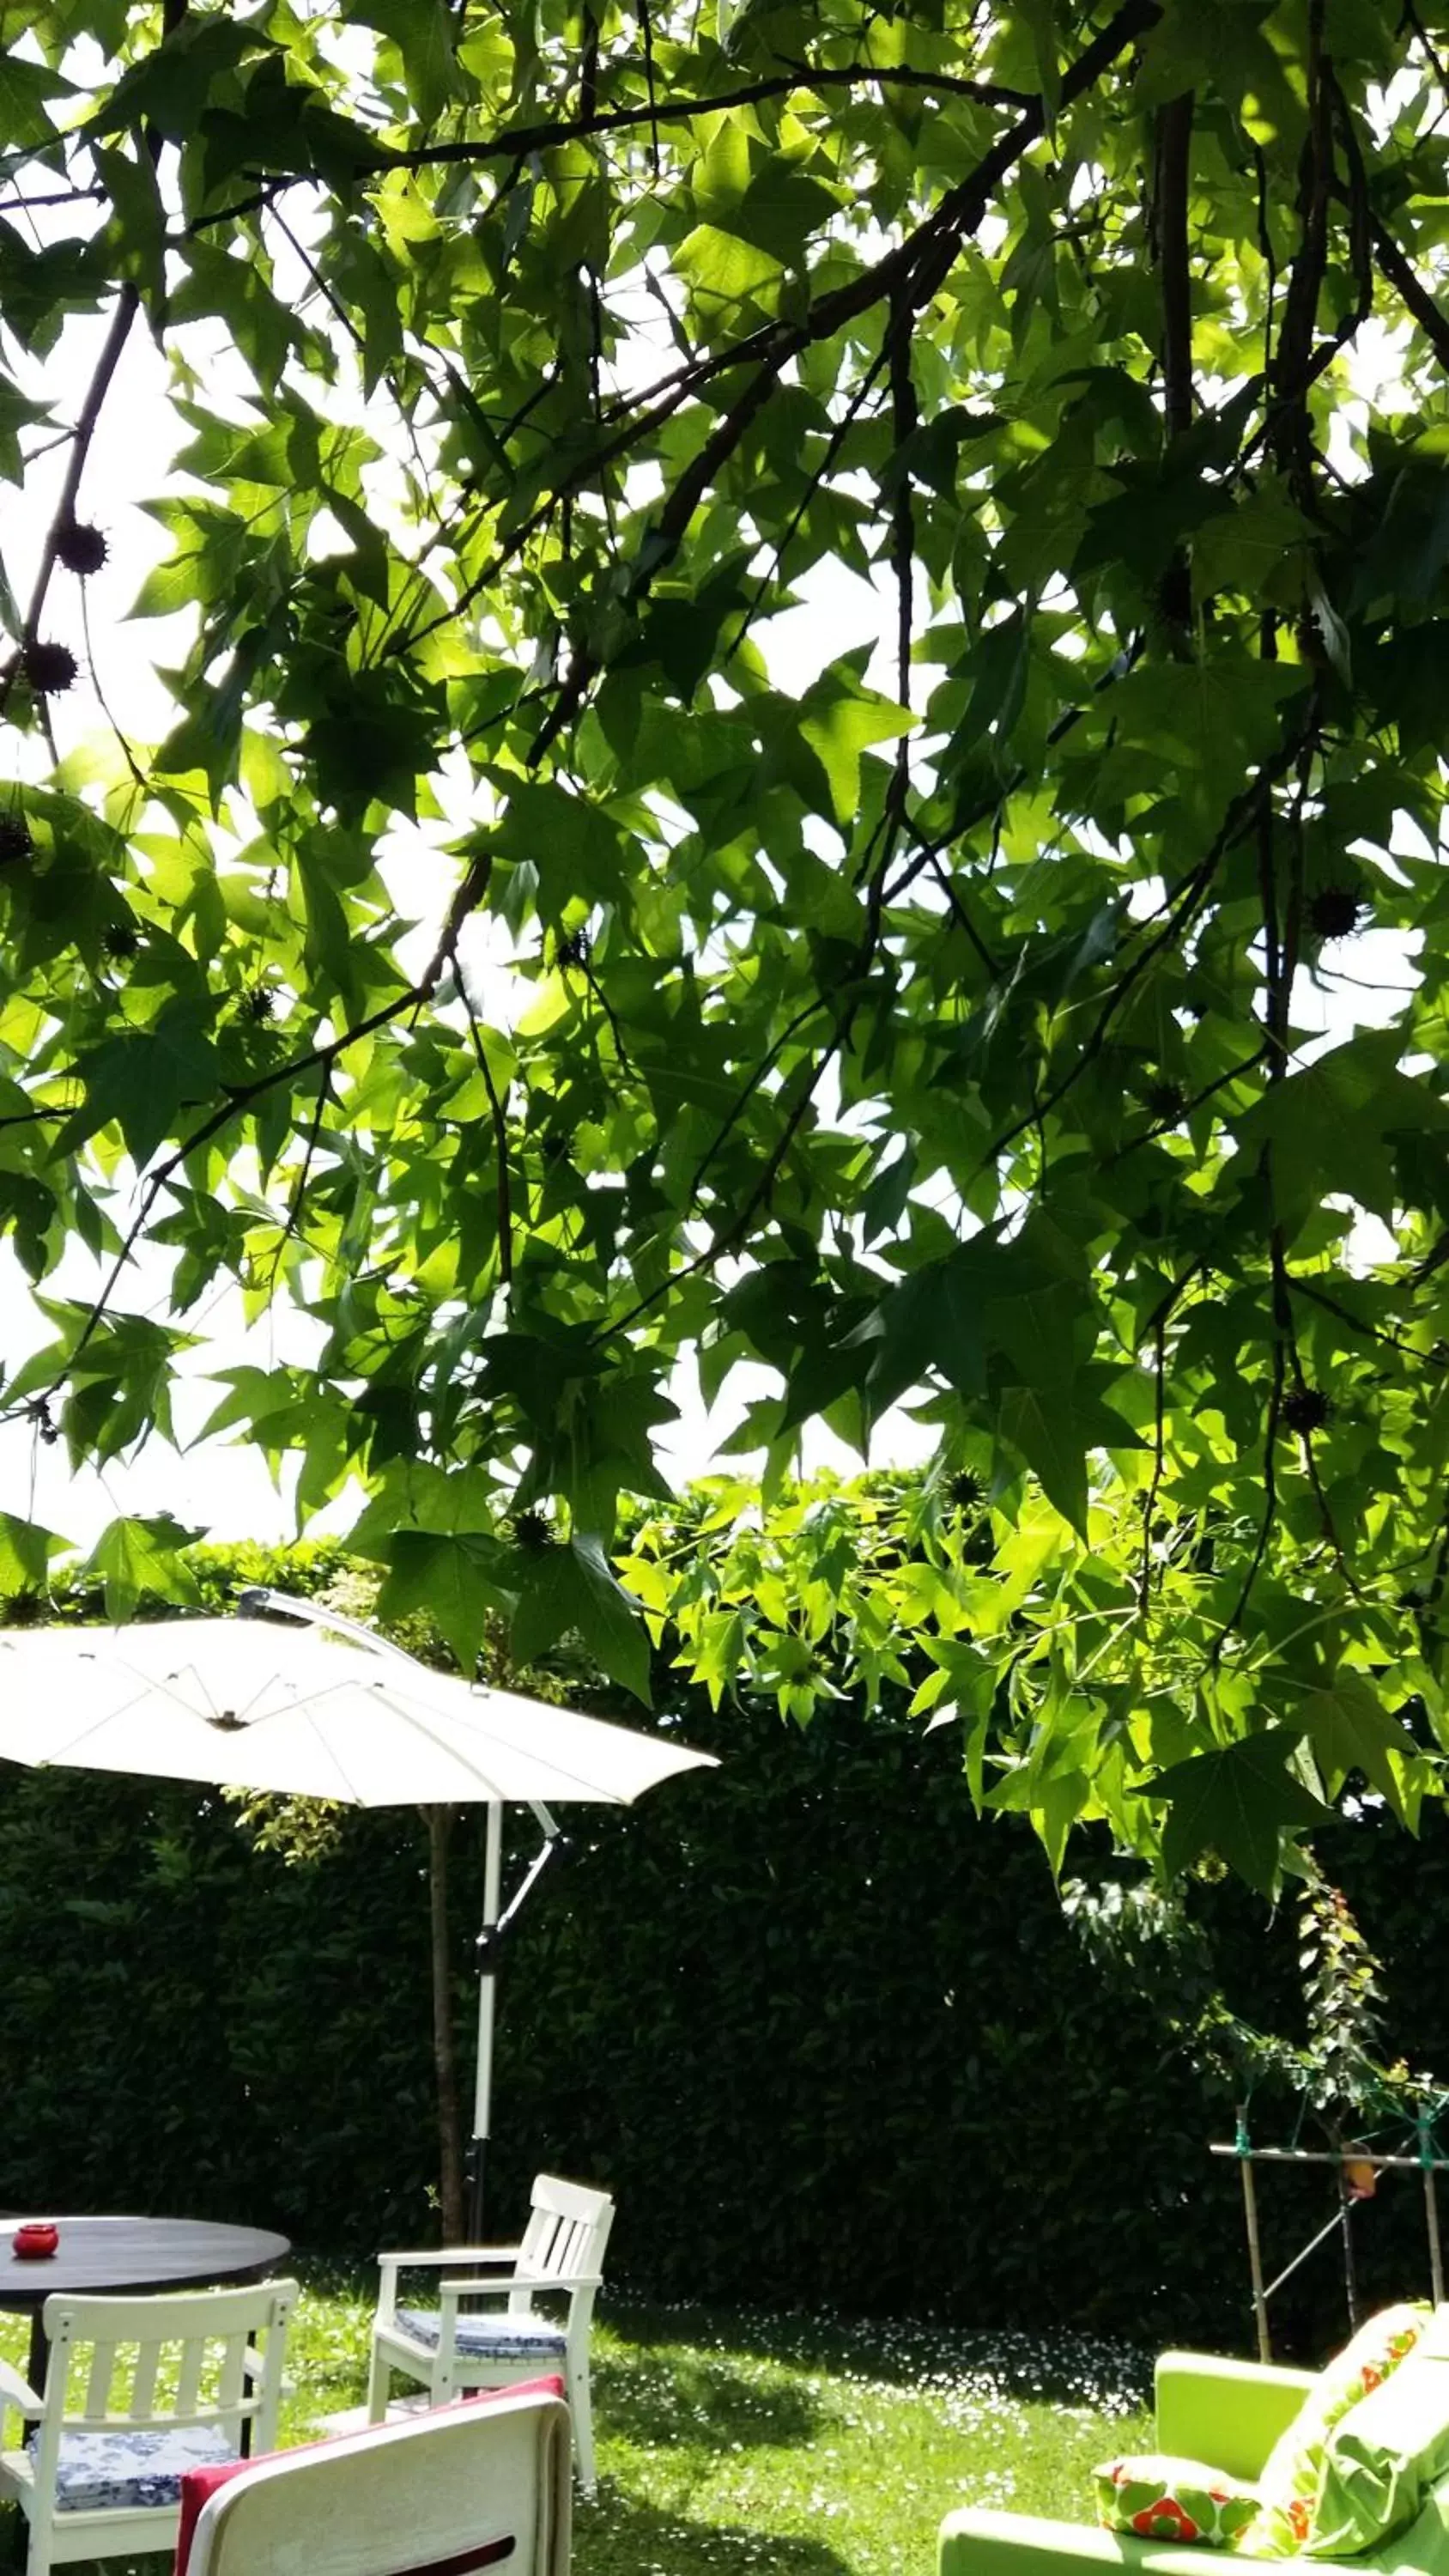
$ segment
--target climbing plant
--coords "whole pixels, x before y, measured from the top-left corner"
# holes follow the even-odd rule
[[[1356,1774],[1412,1823],[1443,1724],[1449,1243],[1441,730],[1449,635],[1445,244],[1449,13],[1442,0],[1031,0],[948,11],[940,0],[369,0],[5,0],[0,88],[0,469],[10,481],[0,868],[0,1219],[37,1290],[37,1348],[6,1355],[5,1417],[102,1464],[169,1427],[170,1368],[217,1286],[306,1318],[274,1365],[231,1367],[210,1427],[299,1462],[304,1516],[360,1474],[388,1611],[430,1603],[464,1659],[500,1615],[523,1662],[569,1631],[621,1682],[647,1689],[645,1605],[722,1689],[760,1655],[797,1715],[816,1702],[810,1640],[864,1543],[875,1590],[863,1662],[929,1658],[928,1696],[1058,1850],[1081,1816],[1180,1869],[1210,1851],[1270,1887],[1289,1841]],[[778,1494],[812,1418],[860,1444],[907,1399],[939,1445],[892,1565],[829,1504],[802,1510],[784,1551],[800,1595],[747,1599],[748,1513],[725,1492],[735,1574],[686,1536],[611,1560],[620,1496],[662,1500],[655,1445],[687,1366],[712,1398],[744,1361],[769,1372],[743,1427]],[[175,463],[128,457],[167,543],[138,600],[118,594],[87,492],[127,450],[132,356],[149,339],[168,373]],[[119,660],[165,627],[171,729],[142,743],[106,719]],[[95,1552],[120,1601],[167,1570],[179,1532],[121,1519]],[[5,1524],[6,1582],[43,1581],[53,1542],[16,1510]]]

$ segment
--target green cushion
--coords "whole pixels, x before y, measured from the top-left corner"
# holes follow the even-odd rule
[[[1432,2313],[1426,2305],[1404,2305],[1385,2309],[1360,2328],[1343,2352],[1324,2370],[1293,2423],[1274,2446],[1259,2481],[1264,2510],[1241,2544],[1250,2555],[1334,2554],[1318,2543],[1317,2504],[1325,2474],[1330,2438],[1345,2419],[1400,2370],[1427,2328]],[[1372,2545],[1372,2537],[1356,2544],[1361,2548]]]
[[[1254,2519],[1258,2509],[1257,2492],[1204,2463],[1162,2455],[1137,2455],[1106,2462],[1093,2473],[1099,2521],[1107,2529],[1133,2533],[1140,2538],[1227,2548]]]
[[[1406,2526],[1419,2514],[1430,2488],[1449,2466],[1449,2360],[1414,2353],[1374,2392],[1352,2409],[1331,2434],[1304,2554],[1323,2557],[1354,2555],[1373,2548]]]

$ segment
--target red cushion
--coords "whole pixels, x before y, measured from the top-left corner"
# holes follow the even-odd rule
[[[212,2495],[265,2461],[291,2460],[335,2448],[336,2437],[324,2438],[283,2451],[209,2465],[185,2472],[181,2482],[180,2515],[173,2576],[186,2576],[195,2529],[201,2511]],[[502,2388],[472,2392],[451,2404],[487,2404],[527,2395],[565,2396],[564,2382],[559,2375],[545,2375]],[[383,2425],[365,2428],[380,2436],[388,2429]],[[426,2571],[416,2571],[416,2576],[426,2576]],[[457,2562],[460,2571],[467,2562]]]

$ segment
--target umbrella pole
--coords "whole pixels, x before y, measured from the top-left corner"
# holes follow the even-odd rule
[[[503,1809],[501,1801],[487,1802],[482,1928],[480,1942],[479,1995],[472,2145],[470,2159],[470,2203],[469,2230],[473,2243],[483,2242],[485,2162],[491,2122],[491,2094],[496,1982],[496,1945],[489,1937],[496,1929],[500,1913]]]

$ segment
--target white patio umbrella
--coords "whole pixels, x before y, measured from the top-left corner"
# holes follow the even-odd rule
[[[0,1757],[31,1766],[63,1765],[321,1798],[362,1806],[487,1804],[474,2124],[474,2230],[480,2223],[483,2155],[490,2132],[497,1943],[561,1839],[550,1807],[567,1802],[626,1804],[669,1777],[715,1760],[682,1744],[433,1671],[367,1628],[311,1602],[259,1590],[245,1603],[308,1624],[300,1635],[267,1618],[185,1619],[112,1628],[53,1627],[0,1633]],[[543,1829],[544,1844],[506,1910],[500,1911],[503,1803],[527,1803]]]

